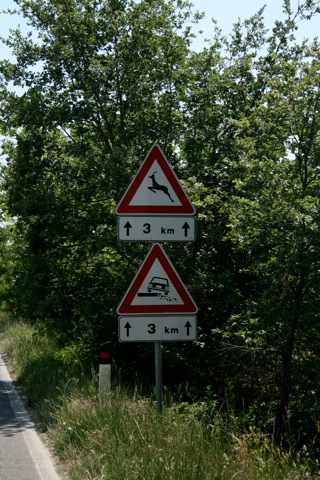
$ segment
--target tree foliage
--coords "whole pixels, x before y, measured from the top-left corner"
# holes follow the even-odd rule
[[[317,436],[319,409],[319,333],[319,228],[320,222],[319,41],[295,41],[298,22],[319,14],[319,2],[307,0],[294,11],[289,0],[284,1],[284,20],[276,22],[271,32],[265,28],[263,8],[251,18],[236,24],[228,38],[213,24],[213,38],[201,52],[192,51],[190,24],[193,20],[190,3],[182,0],[41,0],[18,0],[18,4],[33,33],[25,36],[17,29],[5,42],[15,54],[15,61],[1,61],[1,132],[7,137],[2,146],[7,162],[3,169],[3,210],[10,221],[3,231],[3,300],[15,303],[17,312],[51,332],[62,344],[93,355],[101,341],[115,341],[118,363],[125,371],[141,369],[141,375],[151,376],[148,347],[117,345],[117,305],[147,251],[148,245],[117,242],[115,207],[153,142],[159,142],[197,209],[197,239],[192,245],[165,245],[169,255],[199,306],[199,339],[193,344],[164,347],[165,376],[168,383],[189,382],[189,396],[199,398],[209,386],[215,390],[222,404],[227,390],[238,410],[244,407],[248,421],[255,415],[267,432],[272,430],[278,443],[288,439],[291,430],[297,444]],[[9,88],[13,84],[21,89],[20,93]],[[128,362],[133,350],[136,361]]]

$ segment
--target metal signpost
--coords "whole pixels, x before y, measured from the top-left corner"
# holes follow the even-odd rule
[[[155,361],[156,393],[158,412],[162,412],[162,379],[161,342],[194,341],[197,337],[197,307],[166,254],[158,243],[154,243],[124,296],[117,310],[118,314],[119,342],[155,342]],[[183,189],[159,146],[154,144],[121,200],[116,209],[118,216],[118,240],[123,241],[164,242],[186,242],[195,240],[195,209]]]

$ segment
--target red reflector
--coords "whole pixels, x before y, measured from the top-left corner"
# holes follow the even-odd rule
[[[109,352],[101,352],[100,354],[100,358],[106,358],[104,359],[111,358],[111,353]]]

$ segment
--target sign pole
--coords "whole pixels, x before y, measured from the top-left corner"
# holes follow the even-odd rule
[[[161,342],[156,341],[158,342],[155,342],[155,368],[156,388],[156,392],[157,408],[159,413],[162,413],[162,371],[161,350]]]
[[[124,342],[141,341],[155,342],[155,377],[157,410],[161,414],[163,397],[162,376],[161,342],[176,341],[194,341],[197,337],[197,318],[193,315],[199,310],[164,251],[158,243],[154,243],[117,309],[119,331],[119,340]],[[195,208],[184,191],[178,179],[159,146],[154,144],[116,208],[118,219],[118,240],[123,241],[168,242],[186,242],[195,240]]]

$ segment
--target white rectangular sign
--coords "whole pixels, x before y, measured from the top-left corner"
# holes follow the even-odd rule
[[[197,337],[197,317],[192,315],[170,316],[164,315],[162,316],[134,316],[123,316],[119,317],[119,341],[124,342],[151,342],[158,341],[162,342],[171,341],[194,341]]]
[[[164,242],[170,242],[174,241],[179,242],[187,242],[195,240],[195,218],[191,216],[120,216],[118,219],[118,239],[121,241],[141,241]]]

